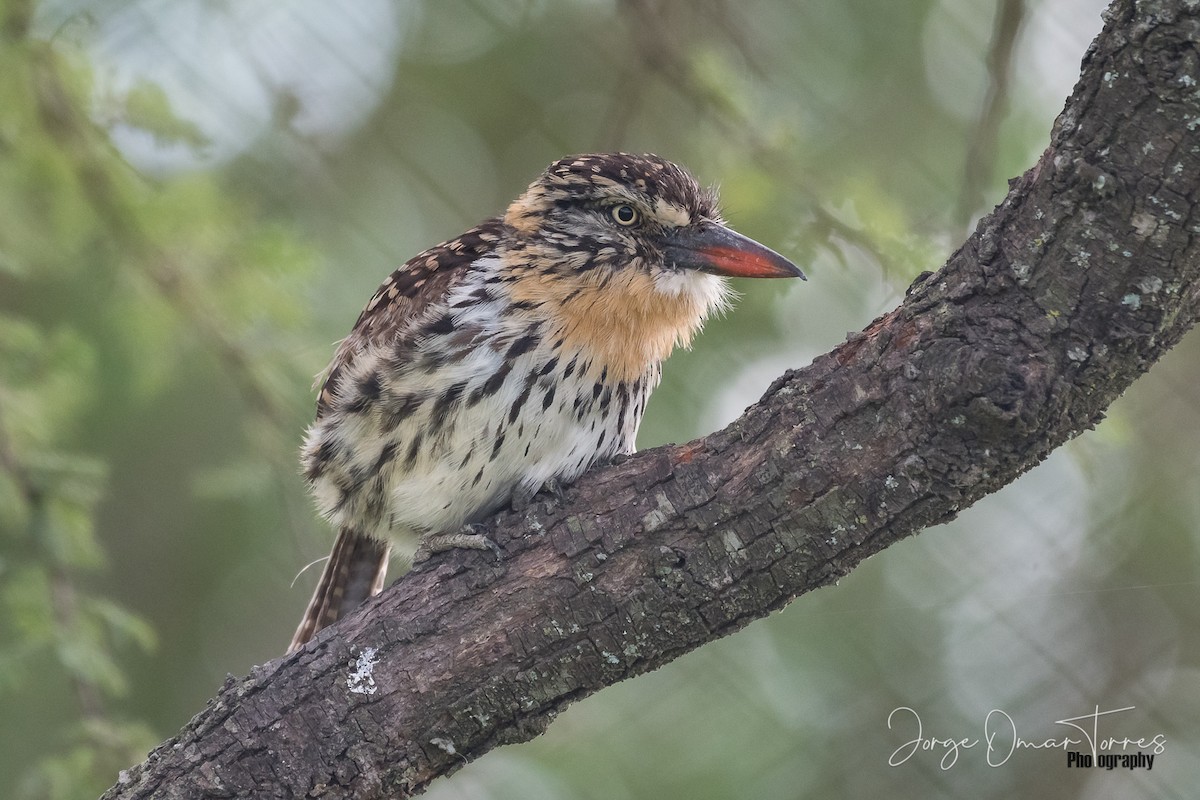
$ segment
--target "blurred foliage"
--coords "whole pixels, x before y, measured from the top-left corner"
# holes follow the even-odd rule
[[[1103,9],[1103,0],[824,0],[791,4],[757,0],[357,0],[353,2],[0,0],[0,788],[4,798],[90,798],[199,709],[224,678],[281,653],[316,576],[301,566],[326,553],[329,533],[307,506],[294,453],[312,409],[311,382],[384,274],[420,250],[498,212],[545,164],[567,153],[607,149],[660,152],[719,185],[728,219],[806,266],[807,285],[749,284],[733,314],[711,323],[693,351],[674,355],[642,427],[642,447],[700,436],[736,417],[784,368],[800,366],[897,303],[914,275],[935,268],[1041,150]],[[842,583],[664,669],[581,702],[532,744],[495,753],[433,789],[431,797],[951,797],[1188,795],[1200,776],[1200,647],[1196,569],[1200,524],[1200,379],[1193,336],[1132,390],[1102,427],[960,518],[868,561]],[[930,756],[893,769],[886,760],[901,741],[885,722],[894,707],[917,707],[937,735],[978,736],[987,710],[1002,707],[1038,738],[1063,734],[1053,721],[1096,706],[1133,707],[1114,734],[1166,733],[1169,749],[1149,774],[1065,770],[1060,752],[1019,753],[1011,767],[990,769],[974,751],[946,771]]]
[[[282,398],[296,381],[295,365],[279,355],[280,335],[304,321],[298,296],[286,292],[314,261],[306,246],[226,193],[211,173],[150,180],[129,166],[94,119],[95,77],[85,52],[69,43],[29,35],[30,7],[16,2],[3,8],[0,65],[0,368],[0,702],[10,708],[20,698],[52,693],[34,736],[51,735],[46,757],[22,758],[4,765],[25,764],[16,780],[3,780],[10,797],[73,798],[98,794],[112,783],[117,770],[140,758],[160,736],[119,708],[132,687],[122,661],[134,653],[153,653],[157,638],[152,624],[93,586],[97,571],[114,569],[98,534],[98,505],[110,489],[111,457],[102,443],[120,435],[121,417],[151,407],[196,358],[214,358],[243,395],[243,413],[233,416],[247,443],[227,454],[278,468],[254,441],[292,438]],[[158,141],[201,142],[194,125],[173,117],[165,94],[145,82],[105,109],[108,123],[147,128]]]

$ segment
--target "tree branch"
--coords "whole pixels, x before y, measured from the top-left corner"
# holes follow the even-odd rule
[[[695,443],[657,448],[584,477],[561,505],[538,502],[521,514],[503,513],[489,523],[506,556],[497,564],[483,554],[456,552],[431,560],[291,658],[276,660],[225,687],[187,727],[123,776],[106,798],[265,797],[316,796],[370,798],[410,795],[498,745],[532,739],[568,704],[624,678],[647,672],[845,575],[866,556],[954,514],[1018,477],[1060,444],[1098,422],[1106,407],[1194,324],[1200,302],[1200,225],[1197,178],[1200,174],[1200,7],[1186,0],[1116,0],[1106,15],[1107,27],[1088,52],[1080,81],[1053,129],[1051,146],[939,272],[915,283],[905,303],[805,369],[786,373],[736,423]]]

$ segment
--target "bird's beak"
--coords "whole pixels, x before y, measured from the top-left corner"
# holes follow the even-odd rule
[[[676,268],[694,269],[723,276],[757,278],[806,278],[799,268],[786,258],[761,244],[718,223],[703,219],[699,224],[678,228],[662,237],[662,248],[667,264]]]

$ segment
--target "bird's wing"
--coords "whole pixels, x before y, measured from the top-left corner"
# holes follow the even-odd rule
[[[386,278],[361,313],[349,335],[341,341],[324,377],[317,401],[317,419],[321,418],[331,405],[339,377],[368,346],[384,343],[403,334],[411,323],[432,303],[446,297],[476,260],[494,251],[503,229],[503,223],[498,219],[491,219],[457,237],[427,250],[405,263]]]

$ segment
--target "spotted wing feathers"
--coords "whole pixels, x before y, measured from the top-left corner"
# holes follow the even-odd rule
[[[431,304],[445,297],[460,280],[472,263],[494,251],[503,231],[503,223],[497,219],[487,221],[456,238],[429,249],[410,260],[390,274],[383,282],[359,316],[350,334],[342,340],[324,377],[317,403],[317,419],[321,418],[330,408],[340,375],[367,346],[407,335],[413,321]]]

